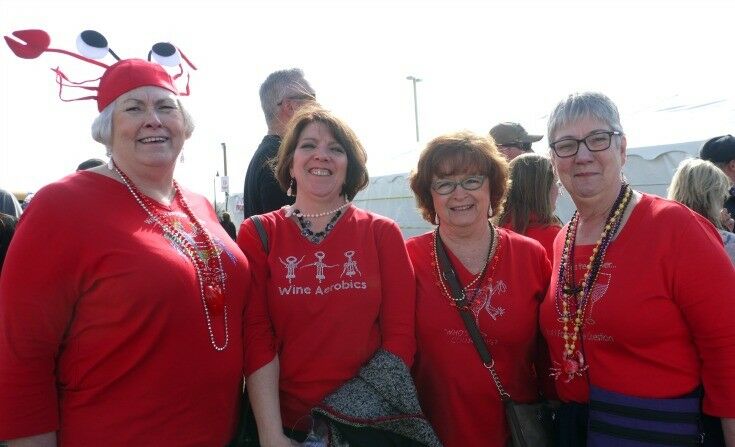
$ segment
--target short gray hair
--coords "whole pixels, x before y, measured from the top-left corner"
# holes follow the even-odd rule
[[[579,119],[588,118],[594,118],[607,124],[614,131],[624,133],[620,120],[619,113],[616,105],[604,94],[597,92],[572,93],[568,97],[559,102],[552,112],[549,117],[547,131],[547,138],[550,143],[555,141],[555,132],[560,128]]]
[[[299,94],[315,96],[314,90],[305,79],[303,71],[298,68],[275,71],[269,75],[260,87],[260,95],[261,105],[265,116],[266,122],[270,125],[277,115],[279,103],[289,95]]]
[[[103,110],[94,120],[91,127],[91,133],[94,140],[102,144],[109,149],[111,148],[112,138],[112,117],[115,106],[119,98],[118,98],[103,109]],[[185,136],[188,139],[193,133],[195,126],[193,119],[189,113],[184,107],[179,98],[175,98],[183,117]]]

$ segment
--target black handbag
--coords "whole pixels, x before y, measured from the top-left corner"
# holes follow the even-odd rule
[[[449,286],[456,306],[481,359],[484,366],[488,371],[497,388],[505,409],[507,423],[511,436],[513,447],[554,447],[554,410],[548,401],[526,404],[515,402],[503,386],[495,367],[494,362],[477,326],[463,290],[460,285],[458,279],[445,251],[437,227],[435,231],[436,251],[442,274]],[[491,253],[488,259],[492,259],[498,243],[495,229],[491,227]]]

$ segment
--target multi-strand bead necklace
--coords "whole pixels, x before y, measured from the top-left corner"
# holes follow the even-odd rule
[[[489,222],[490,232],[490,240],[488,250],[488,254],[482,270],[466,285],[462,288],[463,298],[465,298],[465,305],[469,305],[475,296],[466,299],[467,292],[484,278],[491,279],[493,275],[498,262],[499,257],[497,251],[499,238],[497,233],[497,229]],[[438,227],[433,234],[432,243],[433,267],[434,265],[437,285],[443,292],[443,293],[453,307],[463,307],[451,293],[448,288],[439,262],[437,248],[437,239],[439,238],[438,231]]]
[[[298,208],[292,208],[293,215],[295,215],[301,229],[301,234],[312,242],[317,243],[321,242],[334,227],[336,222],[342,214],[342,210],[350,204],[349,200],[344,203],[335,209],[324,212],[310,214],[302,213]],[[312,222],[306,218],[317,218],[330,215],[330,214],[334,214],[322,231],[314,233],[311,228]]]
[[[177,182],[173,181],[174,191],[173,200],[178,200],[182,208],[194,227],[194,235],[201,234],[205,245],[205,261],[197,254],[198,250],[182,231],[176,228],[173,222],[154,205],[148,197],[141,193],[134,183],[112,161],[112,166],[138,204],[145,212],[151,220],[161,228],[164,234],[169,236],[186,255],[192,263],[195,269],[199,285],[199,292],[204,311],[205,319],[211,344],[216,351],[224,351],[229,343],[229,337],[227,307],[224,298],[226,282],[222,262],[212,238],[210,234],[193,213],[181,192]],[[224,341],[220,346],[215,340],[212,317],[223,313],[224,329]]]
[[[579,218],[577,211],[572,218],[567,229],[560,265],[556,293],[556,305],[562,324],[562,337],[564,341],[563,364],[560,373],[567,375],[567,381],[571,380],[576,376],[581,376],[586,368],[582,354],[577,347],[585,319],[585,311],[591,298],[591,293],[603,263],[606,252],[614,236],[620,227],[625,210],[632,197],[632,189],[624,182],[609,214],[605,225],[589,259],[581,284],[577,285],[574,276],[575,265],[574,248]]]

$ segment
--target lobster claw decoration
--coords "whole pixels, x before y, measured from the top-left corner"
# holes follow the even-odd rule
[[[99,66],[106,69],[110,66],[97,61],[62,49],[50,48],[50,37],[45,31],[36,29],[21,30],[11,33],[19,40],[14,40],[7,36],[3,36],[9,48],[19,57],[26,59],[35,59],[45,52],[55,52],[71,56],[76,58]]]
[[[12,37],[4,36],[7,45],[16,56],[25,59],[34,59],[47,52],[61,53],[95,65],[104,69],[106,75],[110,68],[118,64],[109,65],[97,60],[103,58],[109,54],[119,62],[123,62],[108,45],[107,40],[104,36],[96,31],[90,30],[83,31],[77,39],[77,47],[80,53],[50,47],[51,39],[47,32],[37,29],[27,29],[12,32]],[[148,55],[148,61],[153,57],[158,64],[171,67],[179,66],[179,73],[172,76],[173,81],[185,74],[182,60],[186,62],[192,69],[197,70],[196,66],[176,47],[169,43],[165,42],[154,45]],[[71,99],[62,98],[62,88],[67,87],[74,87],[86,90],[98,91],[99,87],[93,84],[103,79],[101,78],[78,82],[71,81],[58,67],[50,69],[56,74],[56,81],[59,86],[59,98],[64,101],[71,101],[87,99],[97,99],[97,96],[87,96]],[[189,74],[186,72],[186,84],[183,90],[172,87],[181,96],[189,96]]]
[[[19,40],[14,40],[7,36],[3,36],[7,44],[16,56],[26,59],[34,59],[49,49],[50,41],[50,37],[44,30],[31,29],[29,30],[21,30],[11,33]]]

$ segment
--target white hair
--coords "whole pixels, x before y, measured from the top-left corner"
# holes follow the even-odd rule
[[[91,133],[94,140],[104,145],[109,150],[111,149],[112,137],[112,117],[115,106],[119,98],[118,98],[103,109],[103,110],[94,120],[91,127]],[[193,133],[195,126],[194,122],[190,114],[184,107],[180,99],[177,96],[176,100],[183,117],[185,136],[188,139]]]

